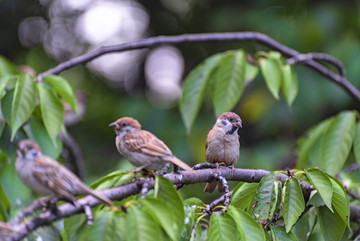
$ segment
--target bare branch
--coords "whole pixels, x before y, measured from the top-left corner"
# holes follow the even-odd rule
[[[12,236],[13,240],[20,240],[36,229],[42,226],[49,225],[55,221],[59,220],[84,211],[83,206],[87,205],[91,207],[102,204],[94,196],[87,196],[76,201],[81,205],[75,205],[68,203],[58,206],[56,212],[50,210],[46,210],[35,216],[25,219],[22,223],[18,223],[11,221],[8,224],[9,228],[17,230]],[[237,168],[233,169],[226,167],[220,167],[217,169],[210,169],[196,170],[195,173],[184,171],[179,174],[171,173],[163,175],[175,184],[182,184],[186,185],[196,183],[213,181],[215,173],[229,181],[259,182],[261,178],[269,174],[269,171],[258,169],[241,169]],[[154,178],[141,178],[121,186],[112,188],[107,190],[98,191],[103,195],[113,200],[121,200],[127,197],[140,193],[144,184],[150,189],[154,188],[155,183]],[[350,204],[352,221],[353,220],[360,216],[360,206]],[[299,181],[305,195],[315,188],[303,181]],[[230,191],[229,194],[223,196],[212,203],[211,206],[215,206],[220,202],[224,201],[227,196],[231,195]],[[278,173],[278,175],[282,180],[286,180],[288,176],[284,174]],[[28,211],[28,208],[23,209]]]
[[[287,57],[291,57],[300,56],[299,52],[276,41],[263,33],[255,32],[236,32],[232,33],[215,33],[193,34],[187,34],[175,36],[158,36],[123,44],[110,46],[104,46],[96,50],[74,58],[64,62],[45,72],[41,73],[38,77],[40,82],[45,76],[53,74],[58,74],[65,70],[90,61],[105,54],[146,48],[150,48],[165,44],[197,43],[198,42],[213,42],[236,41],[254,41],[262,44],[280,52]],[[326,77],[340,86],[350,94],[357,103],[360,103],[360,91],[355,87],[343,76],[335,73],[321,64],[311,59],[307,60],[304,60],[304,64],[315,70],[322,75]]]
[[[330,55],[323,53],[307,53],[305,54],[300,54],[291,58],[290,57],[287,61],[288,64],[292,65],[297,63],[301,63],[305,62],[309,60],[322,60],[327,62],[333,65],[338,69],[341,76],[345,77],[346,73],[345,67],[343,65],[341,61]]]

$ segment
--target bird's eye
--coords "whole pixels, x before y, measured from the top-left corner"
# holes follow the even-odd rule
[[[127,124],[125,123],[121,123],[122,128],[123,127],[127,126]]]
[[[229,121],[232,122],[235,120],[233,118],[229,118]]]

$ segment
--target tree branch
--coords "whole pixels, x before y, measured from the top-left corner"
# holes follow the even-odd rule
[[[236,32],[232,33],[215,33],[193,34],[188,34],[173,36],[161,36],[153,37],[141,40],[118,45],[108,46],[103,46],[96,50],[71,59],[60,64],[42,73],[38,77],[40,82],[45,76],[53,74],[58,74],[65,70],[90,61],[105,54],[147,48],[151,48],[159,45],[168,44],[194,43],[201,42],[245,41],[254,41],[262,44],[280,52],[287,57],[295,57],[302,54],[301,53],[278,42],[263,33],[255,32]],[[310,67],[340,86],[351,95],[356,102],[360,105],[360,91],[355,87],[343,76],[344,72],[340,70],[341,75],[335,73],[326,67],[310,58],[303,61],[305,65]],[[330,62],[339,68],[340,66],[334,62]]]
[[[193,173],[185,171],[178,174],[170,173],[163,176],[167,178],[175,184],[192,184],[202,182],[208,182],[213,180],[213,175],[216,174],[220,175],[228,180],[236,181],[255,182],[259,182],[263,176],[267,175],[271,172],[264,170],[242,169],[233,169],[225,167],[221,167],[217,169],[208,169],[198,170]],[[97,199],[92,196],[87,196],[78,200],[79,205],[75,206],[69,203],[63,204],[57,207],[57,211],[55,212],[48,210],[42,212],[38,215],[27,219],[19,224],[14,224],[10,221],[12,227],[19,231],[13,235],[14,240],[19,240],[23,238],[31,232],[42,226],[49,225],[53,222],[84,211],[82,206],[87,205],[92,207],[101,204],[98,199]],[[148,188],[152,189],[155,183],[154,178],[141,178],[137,180],[124,185],[106,190],[100,191],[101,194],[113,200],[121,200],[127,197],[140,193],[144,183],[147,183]],[[311,190],[312,186],[304,182],[301,182],[302,188]],[[280,178],[285,180],[287,176],[283,174],[279,174]],[[28,211],[28,208],[23,209]]]
[[[335,66],[338,70],[341,76],[345,77],[346,73],[345,67],[343,65],[341,61],[330,55],[323,53],[309,53],[305,54],[300,54],[288,59],[287,62],[288,64],[292,65],[297,63],[301,63],[305,62],[309,60],[322,60],[327,62]]]
[[[21,223],[10,221],[7,225],[13,229],[18,231],[12,234],[12,240],[20,240],[39,227],[49,225],[53,222],[78,213],[84,212],[83,206],[87,205],[91,207],[102,204],[97,199],[92,196],[87,196],[78,200],[79,205],[74,206],[72,203],[66,203],[58,206],[56,212],[50,210],[46,210],[35,216],[27,218]],[[203,182],[209,182],[213,180],[215,174],[219,175],[230,181],[259,182],[261,178],[269,174],[269,171],[258,169],[241,169],[237,168],[233,169],[226,167],[220,167],[217,169],[208,169],[196,170],[195,173],[184,171],[179,174],[171,173],[163,175],[175,184],[182,184],[186,185]],[[141,178],[123,185],[98,192],[112,200],[121,200],[130,196],[140,193],[145,182],[148,189],[154,188],[155,183],[154,178]],[[356,217],[360,217],[360,207],[355,205],[350,205],[351,209],[351,218],[353,221]],[[314,187],[303,181],[299,181],[304,193],[308,193],[312,190],[314,190]],[[284,181],[289,177],[281,173],[277,173],[280,179]],[[225,196],[223,196],[217,201],[212,204],[213,205],[224,200]],[[23,210],[28,213],[29,207]],[[21,213],[16,216],[23,216]]]

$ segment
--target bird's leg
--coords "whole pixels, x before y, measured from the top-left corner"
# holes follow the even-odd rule
[[[134,173],[135,174],[135,178],[137,181],[138,177],[138,174],[139,172],[144,170],[148,165],[148,164],[144,165],[143,165],[136,168],[129,172],[130,173]]]
[[[235,168],[233,163],[230,167],[231,169],[231,173],[234,174]]]
[[[225,162],[219,162],[221,163],[216,163],[217,167],[217,170],[219,166],[226,166]]]

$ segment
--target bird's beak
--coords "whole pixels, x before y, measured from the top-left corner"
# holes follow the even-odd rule
[[[233,126],[240,128],[242,128],[242,123],[239,121],[235,122],[233,122]]]
[[[119,124],[118,126],[117,122],[112,122],[114,123],[110,123],[109,126],[115,128],[115,129],[119,129]]]

